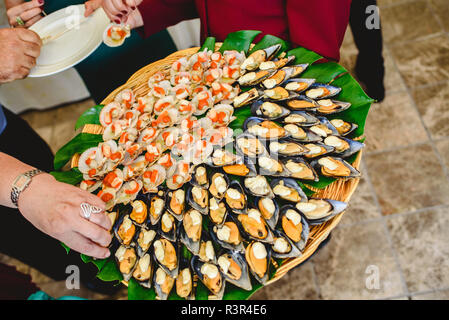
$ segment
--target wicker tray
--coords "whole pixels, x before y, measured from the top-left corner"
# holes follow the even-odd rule
[[[104,105],[113,101],[116,94],[125,89],[132,89],[137,97],[145,95],[149,92],[148,83],[148,78],[158,71],[167,70],[171,67],[172,63],[182,57],[191,55],[197,52],[200,48],[196,47],[178,51],[161,60],[152,63],[144,67],[132,75],[126,83],[112,92],[100,103]],[[316,250],[320,244],[339,223],[344,213],[344,212],[336,216],[325,223],[315,226],[311,226],[308,242],[302,256],[285,260],[282,265],[278,268],[273,278],[267,284],[277,281],[289,271],[300,264],[312,255]],[[337,200],[347,202],[349,201],[359,182],[359,178],[353,179],[340,179],[335,181],[324,189],[317,189],[307,186],[312,190],[317,192],[315,196],[319,197]],[[83,127],[82,132],[88,133],[99,134],[103,133],[103,126],[88,124]],[[362,153],[360,151],[353,165],[357,169],[359,170]],[[78,163],[79,155],[75,155],[72,159],[71,167],[76,167]],[[221,44],[217,42],[216,49],[218,49]]]

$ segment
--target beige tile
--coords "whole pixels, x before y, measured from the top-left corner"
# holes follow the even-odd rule
[[[325,299],[380,299],[404,294],[399,273],[391,249],[388,244],[384,227],[381,222],[373,222],[352,227],[338,228],[332,232],[332,239],[313,259],[321,295]],[[379,281],[378,289],[367,286],[367,282],[371,285],[370,279],[372,279],[374,269],[378,269]]]
[[[429,144],[425,144],[402,149],[392,152],[388,152],[365,156],[365,163],[379,202],[382,208],[382,213],[386,215],[400,212],[411,211],[427,207],[449,203],[449,183],[445,176],[442,168],[432,148]]]
[[[49,144],[52,137],[53,131],[53,127],[55,123],[56,115],[56,109],[50,109],[52,110],[38,111],[34,111],[28,112],[22,116],[38,134]]]
[[[449,79],[449,37],[445,36],[437,36],[425,40],[421,40],[409,43],[392,46],[391,51],[400,72],[408,86],[412,88],[419,86],[438,82]]]
[[[415,0],[378,0],[377,3],[377,4],[380,8],[403,3],[414,1]]]
[[[449,82],[441,84],[414,90],[412,92],[413,97],[418,108],[419,112],[432,136],[432,138],[437,139],[443,137],[449,137]]]
[[[416,0],[416,1],[401,3],[397,5],[387,7],[381,10],[382,31],[383,33],[384,41],[388,43],[395,43],[418,38],[442,32],[442,29],[429,7],[426,0]]]
[[[429,293],[422,294],[418,294],[411,297],[412,300],[449,300],[449,290],[440,290],[442,291],[437,291]]]
[[[433,10],[434,14],[438,17],[440,22],[442,23],[445,30],[445,31],[449,31],[449,19],[448,21],[449,13],[449,2],[446,0],[429,0],[430,6]]]
[[[306,263],[290,271],[282,278],[274,283],[260,289],[250,299],[257,300],[310,300],[319,298],[313,277],[313,268],[311,263]]]
[[[15,267],[17,271],[22,273],[29,274],[30,268],[29,266],[16,259],[3,254],[0,254],[0,263]]]
[[[449,170],[449,139],[443,139],[445,140],[441,140],[435,143],[435,145],[445,164],[447,169]]]
[[[373,193],[367,181],[367,172],[363,166],[362,168],[362,177],[356,190],[350,200],[348,209],[346,210],[340,223],[340,225],[347,225],[364,221],[365,220],[379,218],[380,214],[374,200]]]
[[[369,113],[365,129],[367,151],[378,151],[427,141],[428,139],[426,132],[413,105],[413,102],[406,91],[385,96],[385,100],[379,104],[373,104]]]
[[[449,245],[449,234],[447,231],[449,227],[449,207],[444,207],[439,209],[428,210],[419,213],[397,216],[387,220],[387,224],[391,234],[393,246],[396,250],[410,293],[429,290],[449,287]]]

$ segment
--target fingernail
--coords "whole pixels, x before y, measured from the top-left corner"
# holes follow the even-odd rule
[[[44,4],[44,0],[38,0],[39,4],[42,4],[40,5]]]
[[[118,19],[117,19],[113,21],[117,24],[120,24],[120,20]]]
[[[124,10],[120,12],[122,12],[122,14],[126,14],[128,12]]]
[[[118,14],[117,17],[122,18],[122,14]]]
[[[105,258],[108,258],[110,255],[110,251],[107,251],[106,255],[105,253]]]
[[[130,7],[133,9],[131,10],[136,10],[138,8],[134,6]]]

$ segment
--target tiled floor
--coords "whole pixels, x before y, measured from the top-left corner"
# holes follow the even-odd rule
[[[386,65],[386,99],[382,103],[373,105],[367,122],[366,139],[367,147],[362,166],[363,178],[341,223],[333,233],[331,241],[307,263],[290,272],[287,276],[276,283],[259,291],[253,298],[270,299],[449,299],[449,170],[449,47],[449,0],[379,0],[385,43],[384,54]],[[49,111],[28,113],[23,116],[49,143],[53,150],[57,150],[74,134],[73,125],[79,114],[92,105],[93,101],[87,101]],[[20,270],[30,273],[35,281],[55,296],[74,294],[90,298],[106,298],[86,291],[67,292],[63,283],[55,283],[26,266],[3,256],[0,260],[18,265]],[[349,31],[342,49],[342,64],[352,72],[357,52]]]

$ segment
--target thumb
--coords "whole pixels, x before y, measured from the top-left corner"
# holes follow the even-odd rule
[[[97,9],[102,6],[102,0],[90,0],[86,2],[85,3],[85,12],[84,16],[87,17],[89,16]]]

